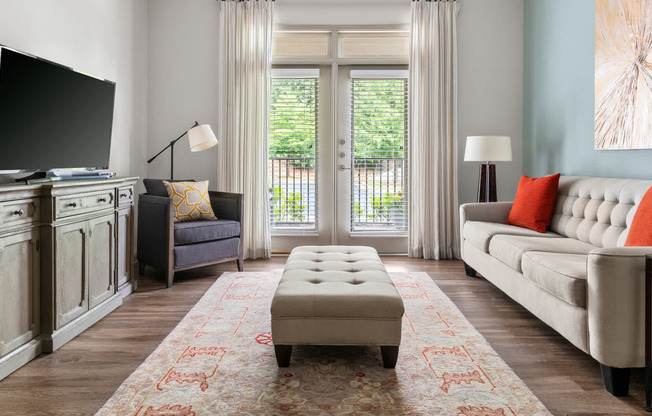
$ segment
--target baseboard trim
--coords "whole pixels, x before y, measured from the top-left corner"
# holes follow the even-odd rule
[[[66,325],[62,328],[55,331],[52,335],[45,334],[43,341],[43,352],[53,352],[83,332],[98,321],[121,305],[123,301],[123,297],[120,293],[116,293],[111,297],[85,314]]]
[[[37,337],[3,357],[0,360],[0,381],[38,356],[42,353],[42,343],[41,338]]]

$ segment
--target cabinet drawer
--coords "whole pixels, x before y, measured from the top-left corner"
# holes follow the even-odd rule
[[[115,208],[115,199],[113,190],[104,190],[95,192],[80,194],[73,196],[58,197],[56,203],[56,217],[59,218],[105,209]]]
[[[126,187],[122,187],[118,189],[118,200],[119,206],[129,205],[133,203],[134,199],[134,191],[133,186],[128,186]]]
[[[29,199],[9,201],[0,204],[0,225],[5,226],[11,226],[31,223],[36,222],[40,219],[40,202],[38,198],[31,198]]]

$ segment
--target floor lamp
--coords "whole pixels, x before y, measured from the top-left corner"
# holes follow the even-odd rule
[[[480,165],[478,188],[477,202],[497,202],[496,181],[496,167],[491,161],[512,161],[511,140],[509,136],[467,136],[464,161],[480,161],[485,162]]]
[[[171,150],[170,163],[170,180],[173,180],[174,150],[174,144],[185,135],[188,134],[188,138],[191,152],[195,152],[202,151],[215,146],[218,142],[211,128],[208,124],[204,124],[200,125],[197,121],[189,130],[182,133],[179,137],[172,141],[164,148],[146,162],[149,164],[168,148]]]

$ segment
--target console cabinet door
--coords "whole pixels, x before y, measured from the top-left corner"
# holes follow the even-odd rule
[[[120,288],[131,281],[132,275],[131,269],[133,265],[132,252],[132,248],[131,244],[133,231],[133,206],[128,206],[119,209],[118,213],[117,234],[117,270],[118,288]]]
[[[39,298],[39,263],[38,240],[39,236],[38,227],[24,232],[0,238],[0,358],[36,337],[40,333]]]
[[[89,304],[90,310],[110,297],[116,292],[115,260],[115,253],[114,249],[115,239],[115,215],[112,213],[108,215],[88,221],[88,252]]]
[[[60,328],[89,310],[87,280],[87,246],[86,242],[88,231],[88,223],[85,221],[57,227],[55,233],[55,256],[56,318],[56,329]]]

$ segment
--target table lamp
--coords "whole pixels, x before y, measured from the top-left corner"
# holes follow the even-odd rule
[[[480,165],[480,169],[478,187],[477,202],[493,202],[497,201],[496,183],[496,168],[492,161],[512,161],[511,140],[509,136],[467,136],[464,161],[480,161],[485,162]]]

